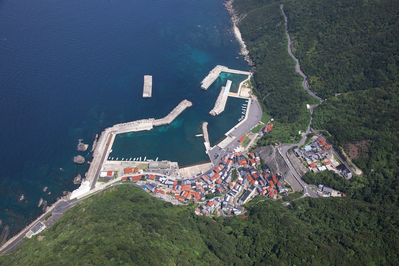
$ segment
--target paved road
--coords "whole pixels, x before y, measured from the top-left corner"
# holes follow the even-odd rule
[[[65,211],[74,206],[80,202],[86,199],[87,198],[76,201],[74,200],[66,201],[62,201],[57,204],[54,208],[43,216],[39,221],[43,223],[48,227],[49,227],[61,218],[62,215]],[[15,249],[21,244],[24,242],[23,238],[24,238],[26,234],[36,223],[34,223],[34,224],[23,231],[20,234],[15,240],[6,247],[0,251],[0,254],[6,253],[11,251]],[[45,218],[50,214],[52,214],[52,215],[46,222]]]
[[[210,150],[209,151],[209,156],[211,161],[214,165],[218,165],[225,154],[230,154],[232,150],[233,150],[241,144],[237,141],[252,128],[258,124],[262,117],[262,111],[260,106],[257,100],[251,100],[251,105],[249,109],[248,119],[234,129],[227,135],[236,137],[232,142],[222,149],[217,146]],[[219,156],[215,159],[215,154],[219,154]]]
[[[320,101],[321,104],[323,101],[320,97],[316,96],[314,92],[310,90],[309,86],[308,85],[308,80],[305,74],[301,71],[300,64],[299,60],[293,55],[291,48],[291,39],[288,30],[288,19],[284,11],[284,4],[280,5],[281,10],[285,19],[286,30],[286,34],[288,39],[288,51],[291,57],[296,61],[296,65],[295,68],[296,72],[300,74],[304,79],[302,83],[303,87],[306,89],[309,94]]]
[[[40,219],[35,223],[28,227],[20,233],[20,235],[6,247],[0,250],[0,255],[11,251],[15,249],[24,242],[24,238],[27,232],[39,221],[43,223],[48,227],[52,225],[60,219],[65,211],[90,197],[86,197],[79,200],[74,199],[72,200],[59,202],[52,210],[47,213]],[[142,187],[134,183],[115,183],[108,187],[93,193],[93,195],[111,187],[123,185],[133,185],[140,188],[144,190]],[[45,219],[50,213],[52,216],[46,220]],[[150,194],[150,196],[157,197],[157,196]]]
[[[103,165],[105,159],[108,153],[108,151],[107,153],[109,147],[111,138],[112,138],[112,134],[116,132],[110,132],[110,133],[108,136],[107,142],[103,150],[102,157],[95,174],[90,190],[93,190],[95,187],[95,185],[100,175],[100,172]]]

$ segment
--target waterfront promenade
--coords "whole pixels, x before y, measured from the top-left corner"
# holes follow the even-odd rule
[[[252,72],[237,70],[230,69],[227,67],[219,65],[218,65],[213,69],[212,69],[206,77],[202,80],[201,84],[201,88],[205,90],[207,90],[212,83],[218,78],[221,72],[236,74],[250,75],[251,73]]]

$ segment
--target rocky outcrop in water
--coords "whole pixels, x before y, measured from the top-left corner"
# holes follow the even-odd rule
[[[38,205],[39,208],[43,203],[43,198],[40,198]]]
[[[76,184],[80,184],[82,180],[81,175],[79,174],[74,178],[73,183]]]
[[[0,236],[0,246],[2,246],[7,240],[7,238],[10,232],[10,228],[7,224],[3,229]]]
[[[46,212],[47,208],[47,202],[45,199],[43,202],[43,209],[42,207],[43,212]]]
[[[85,160],[83,156],[79,155],[77,157],[76,155],[73,159],[73,162],[78,164],[82,164],[85,163]]]
[[[81,152],[82,152],[86,151],[89,145],[87,144],[82,143],[82,139],[79,139],[79,142],[77,146],[77,150]]]

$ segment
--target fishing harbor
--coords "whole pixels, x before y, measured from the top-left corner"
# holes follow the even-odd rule
[[[156,127],[169,125],[187,108],[193,106],[192,102],[187,100],[183,100],[165,117],[158,119],[151,118],[138,120],[130,122],[117,124],[104,130],[96,142],[96,146],[93,152],[93,159],[85,178],[84,184],[72,193],[72,196],[79,196],[88,192],[96,187],[96,183],[99,178],[104,176],[104,171],[111,168],[118,171],[122,171],[124,167],[130,166],[147,171],[160,171],[165,174],[179,176],[188,173],[184,168],[180,169],[177,162],[171,162],[157,156],[120,156],[112,154],[115,140],[118,135],[147,131],[151,132]],[[219,65],[212,69],[201,83],[201,89],[208,89],[216,80],[222,72],[244,75],[247,75],[247,79],[240,82],[238,92],[231,95],[230,90],[232,84],[232,80],[227,80],[225,84],[221,89],[213,108],[209,113],[213,116],[220,115],[225,109],[227,99],[231,96],[245,100],[241,107],[241,115],[236,122],[236,125],[227,132],[220,142],[212,147],[209,136],[208,127],[208,122],[202,122],[202,134],[196,134],[196,138],[202,136],[204,140],[205,151],[212,165],[216,162],[219,156],[214,151],[220,151],[227,148],[231,149],[238,146],[237,138],[239,138],[258,123],[261,117],[261,110],[256,100],[253,100],[251,95],[240,96],[240,92],[244,81],[248,80],[250,76],[250,72],[230,69]],[[144,90],[147,84],[152,84],[152,77],[145,76],[144,81]],[[250,109],[257,114],[252,114],[254,119],[248,119]],[[248,107],[256,102],[257,108],[250,108]],[[209,165],[205,161],[203,165]]]

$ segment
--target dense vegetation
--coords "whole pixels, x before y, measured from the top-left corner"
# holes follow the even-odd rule
[[[263,109],[273,117],[276,122],[274,127],[272,133],[266,135],[266,139],[261,140],[262,143],[267,144],[280,141],[296,143],[300,139],[299,130],[305,130],[310,120],[310,113],[306,108],[306,104],[318,103],[302,88],[302,78],[299,74],[295,73],[295,62],[290,56],[287,51],[287,40],[285,30],[284,18],[281,12],[278,2],[256,8],[249,10],[245,8],[251,7],[251,1],[238,1],[233,4],[240,12],[244,7],[247,14],[238,25],[247,44],[247,47],[250,52],[251,58],[255,62],[256,69],[253,82],[257,89],[256,94]]]
[[[324,98],[332,96],[336,93],[341,93],[379,87],[383,88],[399,81],[399,13],[399,0],[369,0],[341,1],[337,0],[327,1],[311,0],[301,1],[291,0],[286,3],[285,7],[289,21],[289,29],[290,35],[294,42],[295,54],[300,60],[302,70],[308,75],[312,89],[320,96]]]
[[[122,186],[94,196],[66,212],[60,220],[45,232],[28,240],[15,251],[10,254],[0,257],[0,264],[7,265],[193,265],[352,265],[395,264],[399,263],[396,253],[399,246],[399,216],[397,212],[359,201],[353,201],[349,206],[344,199],[304,199],[293,202],[289,207],[284,207],[281,203],[268,200],[252,205],[246,215],[249,217],[215,218],[196,216],[193,212],[194,206],[179,207],[153,198],[138,188],[131,186]]]
[[[279,29],[283,18],[278,7],[283,4],[289,20],[289,30],[293,43],[294,54],[300,59],[302,71],[309,77],[310,88],[327,101],[315,108],[313,128],[327,131],[329,140],[337,147],[341,146],[345,148],[350,144],[361,142],[367,143],[353,160],[364,172],[364,177],[351,180],[353,188],[365,185],[352,193],[354,198],[399,207],[398,193],[399,189],[399,125],[398,121],[399,115],[399,4],[399,0],[343,1],[290,0],[284,1],[262,0],[236,0],[234,4],[241,19],[239,25],[249,50],[255,61],[257,72],[255,78],[258,93],[266,106],[266,110],[273,113],[277,120],[285,115],[287,110],[295,115],[295,111],[290,109],[280,110],[288,104],[280,98],[295,98],[304,105],[304,100],[297,96],[297,91],[293,88],[291,93],[283,90],[276,93],[280,96],[271,98],[278,107],[271,110],[263,98],[273,91],[273,81],[264,85],[265,76],[272,80],[277,73],[284,73],[284,77],[278,76],[275,81],[291,80],[291,76],[284,72],[291,67],[274,63],[275,70],[267,71],[261,66],[272,63],[269,53],[280,47],[280,42],[286,44],[287,40]],[[268,135],[259,143],[262,145],[287,140],[280,134],[278,126],[276,131]],[[286,50],[274,54],[283,53],[287,54]],[[276,39],[279,41],[269,42]]]
[[[283,65],[275,65],[276,69],[270,73],[261,67],[268,61],[270,51],[278,46],[278,41],[272,44],[273,48],[268,47],[271,43],[269,39],[277,38],[287,40],[277,31],[282,20],[281,12],[277,7],[282,3],[289,20],[289,30],[293,43],[293,52],[300,61],[303,72],[308,76],[311,89],[326,101],[314,110],[313,128],[321,130],[336,147],[342,146],[349,155],[349,148],[358,147],[358,153],[351,160],[363,170],[363,175],[353,178],[349,181],[331,172],[325,172],[318,174],[308,173],[303,177],[306,182],[314,184],[324,184],[348,194],[347,200],[338,203],[345,205],[358,204],[358,200],[373,204],[379,208],[398,210],[399,204],[399,90],[399,0],[341,1],[337,0],[325,1],[307,0],[303,1],[291,0],[284,1],[262,0],[235,0],[234,4],[241,20],[239,24],[244,40],[248,42],[248,48],[254,59],[257,70],[255,77],[257,92],[262,100],[273,90],[267,84],[263,84],[264,76],[269,75],[270,80],[279,71],[284,74]],[[262,144],[268,144],[280,141],[284,142],[287,138],[279,136],[278,130],[264,138]],[[283,116],[286,112],[276,108],[271,111],[266,102],[266,110],[278,118]],[[281,96],[291,97],[290,93],[282,91],[279,97],[275,97],[276,105],[282,103]],[[267,25],[275,25],[273,30],[263,31],[264,25],[269,19],[274,20]],[[368,219],[375,215],[373,207],[370,213],[364,214]],[[313,223],[317,223],[317,216],[310,216]],[[338,216],[337,208],[333,208],[332,213]],[[300,99],[294,90],[292,96]],[[362,237],[370,237],[362,233]]]
[[[304,72],[309,77],[312,90],[327,100],[315,109],[314,128],[328,132],[330,141],[337,147],[362,141],[367,143],[358,157],[353,160],[364,172],[363,177],[356,177],[349,181],[331,172],[316,174],[309,173],[304,176],[305,182],[330,186],[347,194],[346,198],[308,198],[297,200],[285,208],[281,203],[269,200],[250,203],[246,220],[240,217],[224,218],[213,218],[194,216],[193,206],[177,207],[150,197],[137,188],[119,187],[110,192],[102,192],[65,213],[61,220],[45,232],[20,246],[18,250],[0,258],[0,265],[79,265],[83,264],[104,265],[122,264],[151,265],[293,265],[399,265],[399,233],[399,122],[399,91],[398,87],[399,59],[398,0],[341,1],[287,0],[284,7],[289,18],[289,30],[294,42],[295,55],[299,58]],[[276,124],[271,134],[267,134],[260,144],[279,142],[295,142],[299,139],[298,130],[303,130],[309,121],[309,114],[305,107],[306,103],[315,103],[301,86],[301,77],[294,72],[294,62],[288,55],[283,16],[279,7],[283,2],[279,0],[235,0],[233,4],[242,18],[239,26],[256,67],[254,79],[258,97],[264,109],[275,118]]]

